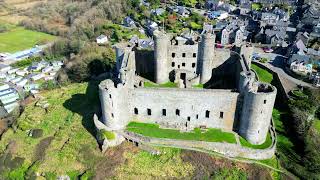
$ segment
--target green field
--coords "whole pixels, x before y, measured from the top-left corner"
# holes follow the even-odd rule
[[[266,140],[263,144],[259,145],[255,145],[251,144],[247,141],[244,138],[240,137],[240,142],[242,146],[251,148],[256,149],[264,149],[269,148],[272,144],[272,139],[269,133],[268,134]]]
[[[151,87],[164,87],[171,88],[175,88],[177,87],[177,83],[170,82],[170,81],[166,83],[161,84],[157,84],[152,82],[147,82],[149,81],[145,82],[144,83],[144,87],[148,88]]]
[[[8,31],[1,33],[0,34],[0,52],[7,52],[12,53],[34,47],[36,45],[40,45],[45,44],[55,39],[55,36],[54,36],[40,32],[33,31],[24,29],[25,28],[12,26]]]
[[[236,143],[236,140],[234,134],[226,132],[224,132],[219,129],[210,128],[202,132],[199,128],[195,128],[192,132],[180,132],[179,130],[171,129],[163,129],[158,126],[160,125],[147,123],[130,122],[127,127],[127,130],[133,132],[146,136],[150,137],[161,138],[180,139],[187,140],[206,141],[211,142],[221,142]]]
[[[251,68],[254,70],[255,70],[259,77],[259,81],[269,83],[271,83],[273,79],[273,75],[266,70],[261,68],[258,66],[254,64],[251,64]]]

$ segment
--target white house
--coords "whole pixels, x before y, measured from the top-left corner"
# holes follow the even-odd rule
[[[10,70],[11,68],[11,66],[5,65],[4,64],[0,64],[0,72],[4,73]]]
[[[104,35],[101,35],[96,38],[96,42],[99,44],[104,44],[108,42],[108,37]]]
[[[16,71],[20,70],[17,68],[13,69],[11,69],[7,71],[8,74],[12,74],[17,72]]]
[[[0,87],[0,91],[2,91],[10,88],[8,84],[1,84]]]
[[[23,79],[15,84],[20,87],[21,87],[25,86],[28,81],[27,79]]]
[[[310,61],[310,57],[306,55],[302,54],[295,54],[289,59],[288,64],[290,66],[290,70],[298,74],[307,75],[312,73],[312,63]]]
[[[53,70],[53,66],[49,66],[45,67],[43,70],[42,68],[42,73],[48,73]]]
[[[19,76],[15,78],[10,80],[10,82],[14,84],[22,80],[24,78],[20,76]]]
[[[27,72],[29,71],[24,70],[18,70],[17,69],[16,74],[20,76],[24,76],[29,73]]]
[[[31,77],[31,79],[35,81],[41,79],[45,77],[43,73],[39,73],[41,74],[36,74]]]

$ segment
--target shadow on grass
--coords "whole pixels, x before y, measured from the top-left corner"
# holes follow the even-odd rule
[[[98,90],[98,86],[100,82],[101,81],[89,81],[88,84],[85,94],[73,94],[71,98],[64,102],[63,106],[73,112],[78,114],[83,117],[82,118],[82,124],[85,129],[94,137],[95,137],[96,133],[95,127],[93,121],[93,116],[95,113],[99,115],[101,112],[100,108],[100,104]]]

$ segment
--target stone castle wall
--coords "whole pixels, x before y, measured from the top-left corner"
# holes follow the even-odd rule
[[[238,97],[238,93],[227,90],[215,90],[193,89],[151,88],[136,88],[131,92],[130,109],[129,113],[131,114],[134,120],[150,123],[157,123],[165,127],[169,127],[184,130],[192,130],[197,127],[219,128],[228,131],[232,131],[234,121],[236,117],[236,109]]]

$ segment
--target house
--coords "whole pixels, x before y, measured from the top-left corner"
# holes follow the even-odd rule
[[[165,13],[165,9],[161,8],[156,8],[158,9],[152,9],[151,12],[153,15],[160,16]]]
[[[217,19],[219,20],[223,20],[228,18],[229,16],[228,12],[222,11],[220,15]]]
[[[23,76],[24,76],[29,73],[28,72],[27,70],[20,70],[20,69],[16,71],[16,75]]]
[[[33,90],[37,90],[41,87],[40,86],[39,84],[31,83],[32,84],[27,84],[24,86],[23,87],[24,90],[27,91]]]
[[[147,25],[147,29],[150,34],[154,34],[152,33],[156,30],[158,30],[158,24],[156,22],[149,20],[147,20],[146,27]]]
[[[0,87],[0,91],[2,91],[10,88],[8,84],[1,84]]]
[[[0,72],[5,73],[11,69],[11,66],[3,64],[0,64]]]
[[[224,3],[220,5],[218,5],[217,10],[220,10],[225,11],[229,13],[230,13],[236,10],[237,8],[234,6],[228,3]]]
[[[124,26],[132,28],[135,28],[136,26],[135,21],[133,20],[128,16],[126,16],[123,21]]]
[[[253,0],[254,3],[260,3],[266,5],[272,6],[276,4],[282,4],[293,5],[299,0]]]
[[[19,103],[16,101],[12,101],[14,102],[11,102],[7,104],[4,105],[4,109],[5,109],[7,113],[11,113],[15,108],[19,107]]]
[[[314,25],[313,30],[310,34],[310,38],[313,39],[320,38],[320,22],[315,26]]]
[[[11,69],[7,71],[8,74],[12,74],[16,73],[16,71],[20,70],[17,68],[13,69]]]
[[[179,15],[185,17],[190,17],[188,16],[192,13],[185,7],[181,6],[177,6],[178,11],[177,12]]]
[[[276,25],[276,24],[279,20],[279,15],[273,13],[269,13],[263,12],[261,15],[261,23],[265,25],[263,25],[261,26],[268,25]]]
[[[49,66],[45,67],[43,70],[42,68],[42,73],[48,73],[53,70],[53,66]]]
[[[27,84],[28,80],[27,79],[23,79],[18,82],[14,84],[18,86],[18,87],[22,87],[26,85],[24,84]]]
[[[284,22],[289,21],[290,16],[288,12],[282,9],[276,7],[273,11],[273,14],[278,15],[280,20],[284,21],[286,21]]]
[[[0,96],[7,94],[9,94],[15,92],[15,90],[14,89],[9,87],[9,88],[1,90],[0,92]]]
[[[282,29],[266,29],[265,31],[266,39],[266,43],[269,44],[273,45],[274,46],[281,46],[285,45],[286,33],[286,31]]]
[[[34,63],[26,69],[29,71],[39,71],[45,67],[48,66],[49,63],[45,61],[42,61]]]
[[[203,34],[209,32],[213,32],[213,25],[204,23],[202,32],[200,33]]]
[[[15,78],[10,80],[11,83],[15,84],[23,79],[23,77],[19,76]]]
[[[31,79],[34,81],[44,78],[46,76],[42,73],[38,73],[40,74],[35,74],[31,76]]]
[[[96,43],[99,44],[104,44],[108,42],[108,37],[104,35],[101,35],[96,38]]]
[[[2,104],[7,104],[15,101],[19,99],[19,95],[16,91],[12,91],[14,92],[11,92],[7,94],[0,95],[0,100]]]
[[[5,79],[5,82],[8,82],[16,77],[16,75],[14,74],[8,74]]]
[[[306,75],[310,75],[312,72],[312,64],[310,60],[310,57],[306,55],[302,54],[295,54],[288,60],[288,64],[290,68],[290,70],[298,74]]]

